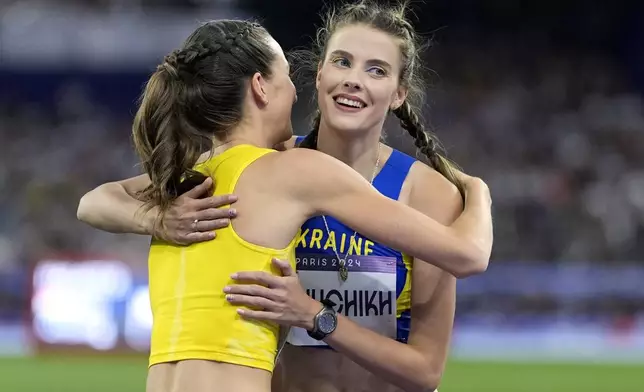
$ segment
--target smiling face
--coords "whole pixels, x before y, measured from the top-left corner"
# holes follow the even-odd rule
[[[318,100],[323,122],[332,129],[344,132],[358,132],[376,129],[380,132],[388,111],[401,105],[406,95],[406,89],[400,86],[399,80],[402,63],[400,47],[398,40],[386,33],[363,25],[353,25],[338,29],[331,37],[326,48],[326,54],[319,66],[316,82]]]

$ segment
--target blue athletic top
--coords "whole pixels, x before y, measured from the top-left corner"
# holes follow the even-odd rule
[[[297,268],[303,285],[309,295],[318,300],[328,298],[337,305],[336,310],[365,326],[370,327],[401,342],[407,343],[410,327],[412,257],[358,234],[351,241],[354,231],[332,217],[327,215],[328,233],[322,216],[309,219],[304,223],[296,249]],[[395,149],[373,181],[373,185],[380,193],[394,200],[398,200],[404,182],[415,159]],[[347,281],[343,282],[338,276],[337,252],[341,258],[346,258],[346,264],[349,271]],[[313,345],[314,341],[306,342],[307,337],[303,337],[298,345]],[[299,135],[296,140],[296,146],[304,139]],[[395,290],[395,302],[390,301]]]

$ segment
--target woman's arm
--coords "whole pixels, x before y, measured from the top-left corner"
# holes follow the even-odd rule
[[[330,215],[367,237],[414,256],[419,257],[460,278],[485,271],[488,265],[492,244],[491,202],[488,188],[482,180],[470,178],[466,183],[467,191],[464,211],[450,227],[443,226],[435,220],[401,203],[392,200],[379,193],[362,177],[347,165],[322,153],[305,149],[293,149],[281,154],[278,168],[289,174],[282,177],[285,187],[293,193],[292,197],[305,211],[308,216]]]
[[[141,175],[120,181],[105,183],[85,194],[80,200],[77,211],[77,218],[82,221],[98,229],[109,232],[116,233],[152,234],[158,211],[154,208],[148,211],[143,210],[143,203],[135,198],[135,194],[146,187],[150,182],[148,175]]]
[[[453,324],[455,305],[456,281],[455,277],[428,263],[415,258],[412,271],[412,326],[408,344],[400,343],[364,328],[341,316],[336,330],[325,339],[328,344],[374,374],[378,374],[383,379],[407,391],[433,391],[438,387],[446,363]],[[462,201],[457,189],[441,176],[425,166],[417,163],[411,172],[418,171],[410,196],[409,205],[446,225],[452,224],[463,210]]]
[[[215,196],[204,198],[199,197],[207,195],[212,186],[212,180],[208,179],[190,191],[178,198],[174,206],[166,213],[164,230],[157,224],[158,212],[156,208],[148,210],[144,209],[144,203],[136,198],[136,194],[147,187],[150,181],[146,174],[120,181],[103,184],[83,196],[80,201],[77,212],[78,219],[98,229],[115,233],[131,233],[155,236],[176,244],[187,244],[209,240],[215,237],[213,230],[227,226],[230,218],[235,216],[234,209],[217,208],[237,201],[233,195]]]
[[[408,391],[433,391],[439,383],[445,365],[454,317],[456,280],[453,276],[422,260],[415,259],[412,271],[412,328],[408,344],[401,343],[362,327],[345,316],[339,315],[337,329],[325,339],[326,343],[369,371],[386,381]],[[276,265],[281,269],[283,277],[279,277],[263,272],[240,272],[233,278],[246,284],[231,285],[224,290],[230,303],[263,310],[259,311],[239,309],[244,318],[272,321],[285,325],[312,329],[314,318],[321,308],[320,303],[307,295],[301,286],[297,276],[287,261],[275,261]],[[418,181],[414,181],[409,201],[411,205],[443,224],[452,223],[462,210],[461,198],[456,188],[439,175],[423,165],[417,170],[411,171],[429,175]]]
[[[454,317],[456,286],[456,279],[451,275],[435,267],[436,261],[426,262],[415,258],[412,273],[412,327],[408,344],[401,343],[360,326],[343,315],[338,315],[338,325],[334,332],[324,339],[326,343],[372,373],[380,376],[383,380],[409,391],[432,391],[438,386],[445,366]],[[312,329],[314,317],[321,309],[320,303],[307,295],[288,262],[276,260],[275,265],[281,269],[283,277],[279,277],[263,272],[239,272],[232,278],[245,284],[232,285],[224,289],[229,303],[262,309],[261,311],[242,309],[237,310],[244,318],[277,322],[281,324]],[[413,183],[409,203],[424,214],[435,219],[438,224],[450,224],[457,219],[463,208],[459,191],[437,173],[417,163],[410,174]]]
[[[334,332],[323,340],[330,346],[380,378],[407,391],[434,391],[439,385],[447,357],[454,315],[456,278],[427,263],[423,267],[437,270],[433,273],[415,273],[414,276],[424,276],[427,280],[418,285],[426,292],[421,300],[415,300],[412,306],[413,321],[412,330],[408,344],[398,342],[359,325],[343,315],[338,315],[338,324]],[[437,292],[433,298],[432,292]]]

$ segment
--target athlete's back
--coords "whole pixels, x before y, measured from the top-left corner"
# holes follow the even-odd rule
[[[225,380],[237,380],[230,388],[238,390],[244,387],[240,384],[253,380],[251,385],[256,387],[260,382],[270,387],[270,373],[274,366],[279,330],[277,324],[245,321],[236,312],[236,307],[228,304],[224,297],[223,288],[231,282],[230,274],[244,270],[274,272],[271,262],[272,257],[294,260],[294,238],[282,249],[274,249],[254,244],[241,238],[232,225],[219,231],[217,240],[186,246],[177,246],[158,240],[152,240],[149,258],[150,299],[154,318],[151,343],[149,385],[151,390],[169,390],[174,383],[193,391],[201,389],[192,382],[198,379],[203,386],[222,384],[217,374],[226,374]],[[198,165],[197,170],[215,179],[215,194],[227,194],[235,191],[239,178],[255,161],[274,151],[248,145],[237,145]],[[241,206],[241,213],[249,210]],[[238,377],[230,377],[232,371]],[[176,366],[170,363],[181,361]],[[250,192],[242,191],[242,195]]]

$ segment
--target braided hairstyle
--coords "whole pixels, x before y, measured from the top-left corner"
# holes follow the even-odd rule
[[[316,72],[319,65],[326,57],[327,45],[333,34],[343,27],[357,25],[367,26],[388,34],[399,42],[402,58],[402,65],[399,77],[400,84],[407,88],[408,94],[403,104],[392,112],[400,121],[401,127],[413,137],[419,153],[424,156],[429,164],[457,187],[464,196],[464,188],[455,173],[455,165],[445,157],[445,153],[436,135],[427,131],[421,118],[421,111],[424,101],[424,84],[422,79],[420,55],[427,45],[421,45],[413,27],[406,17],[409,1],[404,1],[395,6],[380,3],[375,0],[362,0],[344,3],[340,8],[331,8],[324,18],[324,26],[318,29],[313,52],[297,52],[292,55],[305,65],[298,70],[298,77],[304,77],[301,71],[308,71],[305,77],[315,79],[308,72]],[[321,116],[319,109],[313,119],[312,130],[299,145],[306,148],[316,148]]]
[[[144,169],[151,179],[151,184],[139,194],[140,199],[146,202],[146,207],[159,206],[161,223],[165,212],[180,193],[182,180],[199,175],[193,168],[201,154],[213,148],[213,138],[223,138],[242,119],[242,107],[248,79],[258,72],[267,78],[271,77],[271,64],[276,58],[267,41],[268,32],[259,25],[251,22],[230,20],[218,20],[205,23],[196,29],[187,39],[181,48],[167,55],[147,82],[133,124],[132,133],[136,151]]]

